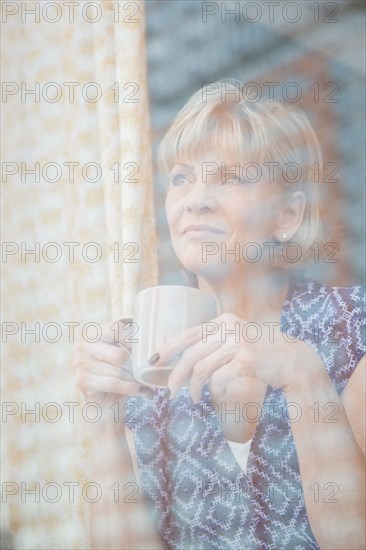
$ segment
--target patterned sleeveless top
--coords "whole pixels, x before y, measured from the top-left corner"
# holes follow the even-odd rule
[[[133,432],[142,487],[153,512],[155,523],[166,548],[187,550],[228,549],[273,549],[319,549],[311,529],[306,512],[295,444],[292,435],[286,399],[282,390],[268,386],[251,444],[246,475],[242,470],[231,452],[223,433],[206,384],[199,404],[191,405],[186,387],[171,401],[167,401],[165,389],[156,389],[152,399],[137,397],[128,398],[133,410],[126,423]],[[343,390],[356,366],[366,350],[365,335],[365,290],[359,286],[344,288],[328,287],[308,279],[292,279],[281,313],[281,330],[300,338],[314,348],[321,357],[339,395]],[[293,420],[296,407],[290,412]]]

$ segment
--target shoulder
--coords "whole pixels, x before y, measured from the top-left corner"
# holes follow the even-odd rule
[[[365,312],[366,298],[366,287],[359,285],[347,287],[341,287],[329,286],[306,277],[295,276],[291,280],[291,289],[288,301],[298,308],[308,310],[310,306],[315,310],[321,308],[327,307],[338,313],[345,311],[359,310]]]
[[[303,339],[308,341],[320,354],[339,392],[343,390],[359,361],[366,352],[366,288],[360,285],[345,287],[339,287],[329,286],[304,277],[298,277],[292,281],[291,290],[284,306],[289,320],[301,325]]]
[[[356,320],[363,325],[366,321],[366,288],[360,285],[345,287],[335,287],[324,284],[305,277],[297,277],[291,281],[290,289],[286,305],[288,310],[299,316],[323,319],[331,319],[333,325],[336,320],[343,323],[345,328],[349,328],[352,321]]]

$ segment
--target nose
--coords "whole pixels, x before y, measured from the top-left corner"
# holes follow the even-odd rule
[[[185,204],[185,210],[196,213],[215,212],[218,208],[218,204],[216,199],[211,191],[205,186],[201,186],[197,183],[190,192],[187,197]]]

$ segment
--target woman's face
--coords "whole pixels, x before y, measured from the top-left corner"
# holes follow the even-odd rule
[[[223,158],[218,151],[211,151],[206,155],[174,166],[170,174],[169,188],[166,199],[166,210],[173,247],[181,263],[188,269],[205,278],[225,276],[231,274],[248,272],[248,267],[268,265],[271,248],[262,244],[271,241],[274,235],[278,211],[274,186],[265,175],[263,169],[261,179],[256,182],[255,167],[251,171],[246,164]],[[261,258],[254,262],[260,251],[262,247]]]

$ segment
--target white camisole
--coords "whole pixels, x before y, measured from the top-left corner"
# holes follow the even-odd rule
[[[243,472],[246,473],[247,469],[247,463],[250,450],[250,447],[252,440],[251,438],[250,440],[244,443],[240,443],[227,440],[227,442],[231,451]]]

